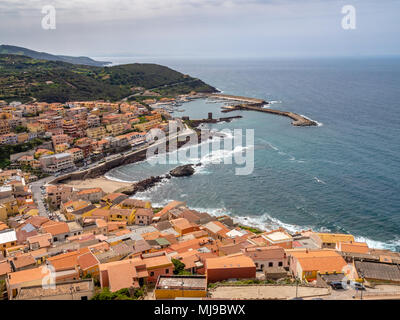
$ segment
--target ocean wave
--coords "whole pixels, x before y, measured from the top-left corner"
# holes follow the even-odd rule
[[[304,115],[300,114],[301,116],[308,120],[312,121],[316,123],[318,127],[323,126],[323,123],[319,122],[308,117]]]
[[[112,176],[112,172],[111,171],[113,170],[110,171],[105,174],[104,175],[105,178],[112,181],[127,183],[134,183],[138,181],[126,180],[120,179],[114,176]]]

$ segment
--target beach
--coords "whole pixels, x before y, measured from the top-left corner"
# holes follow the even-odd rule
[[[103,189],[103,191],[107,193],[111,193],[120,188],[125,187],[131,185],[131,183],[117,181],[111,180],[108,179],[103,176],[101,176],[101,177],[89,179],[81,180],[77,180],[67,181],[63,184],[79,189],[82,189],[95,188],[99,187]]]

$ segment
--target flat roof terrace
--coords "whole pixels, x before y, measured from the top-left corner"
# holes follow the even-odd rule
[[[156,285],[156,289],[167,289],[174,290],[178,289],[183,290],[187,289],[188,290],[207,290],[207,281],[205,276],[160,276],[158,280]]]

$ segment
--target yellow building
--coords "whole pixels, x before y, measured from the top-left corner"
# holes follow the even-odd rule
[[[86,131],[87,137],[94,139],[100,139],[103,137],[107,136],[107,134],[106,130],[103,126],[99,126],[99,127],[92,128],[88,128]]]
[[[326,248],[335,249],[337,244],[341,242],[355,242],[355,239],[353,235],[347,234],[322,233],[312,233],[311,232],[310,237],[320,248]]]
[[[202,298],[207,296],[207,281],[205,276],[189,275],[191,276],[169,276],[161,275],[158,279],[155,289],[154,294],[156,299],[172,299],[184,297],[185,298]]]
[[[30,132],[36,133],[40,132],[44,132],[45,130],[45,125],[41,124],[38,122],[32,122],[34,123],[29,123],[27,124],[27,128],[29,131]]]
[[[161,122],[157,120],[152,120],[150,121],[134,125],[134,128],[140,131],[147,131],[158,125]]]
[[[135,209],[125,209],[111,208],[110,211],[109,221],[126,221],[128,225],[134,224],[135,220]]]
[[[124,132],[125,130],[125,125],[121,123],[115,123],[106,126],[107,132],[111,133],[111,135],[116,136]]]
[[[6,229],[1,231],[0,232],[0,249],[2,252],[4,256],[7,249],[8,248],[14,247],[17,243],[17,239],[15,229]]]
[[[18,213],[18,205],[16,200],[14,196],[10,196],[2,199],[0,199],[0,209],[1,207],[5,208],[6,211],[8,216],[13,215]]]

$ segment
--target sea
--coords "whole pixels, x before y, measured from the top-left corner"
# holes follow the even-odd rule
[[[290,119],[270,114],[248,111],[236,111],[222,115],[221,107],[225,103],[211,103],[205,100],[195,100],[178,107],[186,111],[174,113],[179,117],[185,115],[193,119],[206,118],[209,111],[214,117],[240,115],[244,117],[231,122],[208,125],[211,130],[234,129],[254,129],[254,171],[248,175],[235,175],[236,164],[230,165],[213,161],[233,154],[215,153],[181,162],[201,163],[193,176],[166,180],[148,191],[136,194],[135,198],[148,199],[157,207],[162,206],[172,200],[184,201],[193,209],[217,215],[227,214],[234,217],[236,221],[268,230],[281,227],[293,232],[304,230],[350,233],[359,241],[366,241],[370,247],[400,251],[400,57],[323,58],[213,59],[208,59],[148,57],[100,57],[116,64],[140,62],[158,63],[200,79],[227,94],[261,98],[271,103],[266,107],[298,113],[318,122],[318,127],[293,127]],[[134,182],[147,177],[166,173],[179,164],[155,165],[146,161],[115,168],[105,175],[111,179]],[[245,148],[232,152],[245,152]]]

